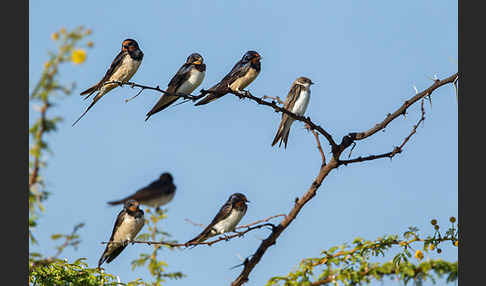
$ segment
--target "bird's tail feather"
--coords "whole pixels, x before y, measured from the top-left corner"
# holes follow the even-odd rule
[[[279,146],[280,148],[283,141],[284,142],[284,146],[286,149],[288,137],[290,132],[291,121],[289,121],[293,119],[289,118],[287,120],[283,120],[280,125],[275,137],[272,143],[272,147],[279,141],[280,141]]]
[[[211,93],[201,100],[194,105],[197,106],[207,104],[223,96],[224,95],[220,94]]]
[[[277,143],[280,138],[281,131],[280,128],[277,131],[277,132],[273,140],[271,145],[272,147]]]
[[[163,96],[156,104],[146,115],[147,116],[145,120],[146,121],[154,114],[163,110],[168,107],[173,103],[180,97],[176,96],[173,96],[169,95],[167,96]]]
[[[108,247],[107,247],[100,258],[98,262],[98,268],[99,270],[101,266],[108,258],[107,251]]]
[[[210,237],[210,232],[208,232],[204,231],[204,232],[200,234],[193,239],[185,243],[187,244],[195,242],[202,242],[206,240]]]
[[[97,83],[91,87],[80,93],[80,95],[84,95],[89,94],[84,98],[86,99],[90,96],[101,87],[101,83],[102,83],[101,81]]]
[[[119,246],[108,243],[106,248],[98,262],[98,270],[104,262],[109,263],[114,259],[125,249],[127,245],[125,245]]]
[[[73,126],[90,110],[96,102],[100,99],[102,95],[101,92],[99,93],[94,97],[93,101],[88,107],[85,111],[72,125]]]
[[[279,146],[279,148],[283,140],[284,144],[284,148],[286,149],[288,139],[290,131],[290,125],[289,128],[288,127],[284,136],[283,135],[283,139],[280,143]]]
[[[121,200],[112,201],[106,202],[110,205],[116,205],[124,203],[125,199],[123,199]]]

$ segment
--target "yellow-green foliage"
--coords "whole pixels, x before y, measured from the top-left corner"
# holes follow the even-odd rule
[[[63,118],[59,116],[49,116],[48,112],[60,95],[70,95],[74,88],[74,83],[67,85],[60,84],[58,81],[60,65],[64,63],[82,64],[88,58],[84,48],[92,48],[94,44],[90,41],[83,43],[84,38],[91,35],[91,31],[79,26],[71,31],[63,29],[52,34],[51,39],[57,43],[57,50],[49,52],[49,60],[45,62],[41,77],[34,87],[29,97],[32,108],[41,114],[29,128],[30,140],[29,155],[29,233],[30,243],[39,244],[32,233],[36,226],[40,213],[45,211],[42,202],[46,200],[49,194],[44,185],[44,179],[41,175],[42,170],[47,164],[43,157],[45,151],[53,152],[49,149],[45,136],[50,133],[57,131],[57,125]],[[81,223],[75,226],[72,234],[51,234],[51,240],[65,240],[62,244],[56,247],[57,251],[53,256],[45,257],[39,253],[29,252],[29,285],[127,285],[131,286],[138,285],[149,285],[140,279],[126,283],[121,283],[115,275],[105,273],[97,268],[89,268],[85,262],[86,258],[80,258],[70,264],[67,260],[57,259],[66,247],[72,247],[76,248],[81,241],[76,231],[85,225]],[[157,263],[167,265],[162,260]],[[167,277],[173,277],[167,273]]]
[[[329,284],[336,285],[340,284],[347,285],[360,285],[370,283],[373,279],[378,280],[391,276],[406,283],[412,280],[418,284],[428,278],[435,282],[435,277],[441,277],[447,275],[447,282],[457,281],[457,262],[448,262],[441,260],[428,260],[415,265],[411,262],[413,246],[418,247],[415,251],[415,259],[419,261],[423,260],[423,252],[434,251],[441,253],[440,244],[447,242],[458,246],[458,229],[455,223],[455,218],[451,217],[451,226],[443,235],[440,231],[436,220],[432,221],[435,231],[433,235],[421,238],[416,227],[410,227],[400,239],[399,235],[391,235],[371,241],[356,237],[351,246],[347,244],[332,247],[321,252],[321,257],[304,259],[295,271],[290,273],[286,276],[273,277],[267,282],[267,286],[274,285],[283,285],[287,286],[294,285],[325,285]],[[374,263],[369,260],[377,256],[385,256],[385,252],[391,250],[393,246],[398,247],[399,251],[391,261],[383,263]]]
[[[145,266],[146,264],[150,273],[156,280],[151,283],[146,285],[160,286],[166,280],[163,278],[175,279],[179,279],[185,276],[183,273],[179,272],[165,273],[166,262],[157,259],[159,251],[165,248],[173,249],[173,247],[162,245],[153,245],[153,252],[148,254],[144,253],[140,254],[139,258],[132,261],[132,270],[138,267]],[[146,209],[145,212],[146,221],[144,229],[148,231],[138,235],[136,239],[147,241],[147,240],[172,242],[177,243],[177,241],[166,239],[171,236],[167,232],[161,231],[157,224],[159,222],[167,217],[166,210],[158,209],[154,211],[150,209]]]
[[[72,62],[72,54],[76,51],[81,51],[83,46],[88,47],[94,46],[91,42],[83,44],[82,41],[85,37],[91,34],[91,30],[79,27],[68,32],[64,28],[52,35],[52,39],[57,43],[57,51],[49,51],[49,60],[45,62],[40,80],[35,85],[29,97],[32,108],[40,113],[40,115],[29,128],[30,139],[29,154],[29,237],[32,243],[37,243],[32,232],[37,225],[37,220],[40,213],[44,211],[43,203],[48,197],[48,192],[45,187],[43,178],[40,173],[41,169],[47,165],[43,157],[45,151],[50,151],[45,136],[52,132],[57,131],[57,124],[62,121],[62,117],[58,116],[49,117],[48,113],[49,109],[55,104],[54,100],[63,94],[68,96],[74,88],[74,82],[70,85],[62,84],[58,82],[60,64]]]

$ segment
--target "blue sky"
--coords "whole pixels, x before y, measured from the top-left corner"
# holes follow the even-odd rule
[[[457,1],[414,1],[143,1],[86,1],[82,3],[61,1],[30,1],[29,42],[29,88],[38,80],[49,50],[56,49],[49,35],[63,27],[71,29],[81,24],[94,31],[90,38],[95,44],[83,66],[63,65],[61,81],[77,83],[75,94],[62,100],[50,113],[65,117],[57,133],[47,138],[54,152],[44,173],[51,194],[37,234],[40,244],[31,248],[49,255],[55,251],[49,237],[54,232],[68,233],[77,222],[87,223],[80,233],[83,241],[78,250],[67,250],[64,254],[71,260],[84,256],[93,268],[104,249],[100,242],[109,238],[119,207],[107,207],[106,201],[122,197],[149,183],[166,170],[173,174],[177,190],[174,200],[167,205],[169,217],[160,226],[176,239],[185,242],[201,230],[185,222],[185,218],[207,224],[231,193],[244,192],[251,202],[243,224],[290,210],[294,198],[305,193],[318,171],[321,162],[313,136],[298,122],[293,124],[287,150],[270,147],[281,117],[266,107],[228,95],[210,104],[198,107],[188,104],[172,107],[144,121],[146,113],[161,95],[147,90],[130,103],[124,103],[138,91],[127,87],[117,89],[104,96],[75,127],[70,126],[89,104],[76,94],[100,80],[126,37],[136,39],[145,55],[141,66],[132,80],[141,84],[165,86],[189,54],[198,51],[208,64],[206,77],[200,88],[208,88],[222,78],[247,50],[257,50],[262,56],[262,72],[248,88],[253,94],[285,97],[292,81],[299,76],[306,76],[315,81],[307,114],[339,140],[349,132],[367,130],[414,94],[414,84],[420,90],[428,87],[434,74],[442,78],[457,72]],[[429,220],[435,217],[446,228],[449,216],[458,214],[457,103],[452,86],[446,86],[434,92],[432,108],[427,102],[425,122],[398,157],[338,168],[327,178],[315,197],[263,258],[251,275],[249,285],[262,285],[272,276],[288,274],[302,258],[318,256],[321,250],[347,242],[358,236],[371,240],[386,234],[402,233],[411,225],[417,226],[425,233],[433,233]],[[162,251],[162,258],[169,263],[167,271],[181,271],[189,276],[181,280],[169,281],[168,285],[229,284],[242,269],[228,270],[254,251],[269,231],[261,230],[250,233],[243,239],[188,250]],[[359,143],[353,151],[355,155],[388,152],[406,137],[419,117],[419,105],[410,108],[406,119],[398,118],[384,131]],[[145,269],[131,271],[130,261],[150,248],[144,245],[129,246],[116,260],[104,267],[125,281],[151,277]],[[442,255],[426,253],[426,257],[457,260],[457,248],[444,246]],[[39,115],[30,108],[31,120]],[[323,140],[325,151],[329,154],[329,147]]]

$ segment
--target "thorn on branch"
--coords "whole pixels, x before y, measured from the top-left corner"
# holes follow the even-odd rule
[[[351,149],[350,150],[349,154],[348,155],[348,159],[349,159],[352,153],[352,152],[354,149],[356,145],[356,142],[353,142],[352,145],[353,145]]]
[[[416,96],[419,92],[416,86],[414,85],[413,84],[414,91],[415,89],[415,91]]]
[[[242,263],[234,266],[229,269],[231,270],[237,268],[241,266],[242,266],[246,267],[249,261],[249,257],[247,257]],[[252,254],[250,257],[253,256]]]
[[[130,98],[125,100],[125,103],[127,103],[135,98],[139,95],[141,94],[144,89],[143,87],[136,95]],[[133,89],[133,84],[132,87]]]
[[[269,226],[272,232],[277,228],[277,226],[271,223],[268,223],[267,226]]]
[[[453,86],[455,90],[456,100],[457,102],[458,100],[458,91],[457,84],[459,76],[458,76],[454,79],[453,84]]]

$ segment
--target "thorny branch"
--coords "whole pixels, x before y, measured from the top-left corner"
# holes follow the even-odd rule
[[[418,93],[413,97],[403,103],[396,111],[391,114],[388,114],[385,119],[381,122],[377,124],[372,128],[364,132],[352,133],[348,135],[354,139],[352,140],[362,140],[374,134],[379,131],[384,129],[388,124],[401,115],[406,114],[407,109],[413,104],[419,100],[427,96],[431,96],[432,92],[438,88],[444,85],[451,83],[457,82],[459,76],[457,72],[455,74],[442,80],[436,79],[432,85],[428,88],[422,92]]]
[[[274,228],[271,234],[267,238],[263,240],[258,248],[248,261],[244,265],[244,267],[240,274],[231,284],[231,286],[238,286],[244,284],[249,280],[248,276],[261,259],[269,247],[275,244],[277,239],[281,234],[297,216],[305,204],[314,197],[318,189],[324,180],[331,171],[339,166],[339,158],[342,152],[356,140],[361,140],[372,135],[386,127],[390,122],[406,111],[408,107],[420,99],[431,95],[433,91],[441,86],[454,82],[458,77],[457,73],[443,80],[436,80],[433,85],[424,91],[415,95],[414,97],[407,101],[396,111],[387,117],[383,122],[378,124],[373,128],[365,132],[359,133],[351,133],[343,138],[341,143],[332,150],[333,156],[326,165],[322,165],[318,174],[305,194],[297,200],[287,216],[281,223]],[[410,134],[404,141],[403,146],[413,134]]]
[[[278,102],[278,103],[283,105],[284,103],[285,102],[281,100],[279,96],[273,97],[265,95],[261,98],[264,99],[268,98],[276,101]]]
[[[318,133],[314,130],[310,129],[311,128],[307,125],[306,124],[306,129],[310,130],[313,134],[316,140],[317,148],[319,151],[321,155],[322,161],[322,165],[324,165],[326,164],[326,160],[324,152],[321,146],[321,145]]]
[[[185,218],[184,220],[189,223],[195,226],[203,227],[204,229],[205,225],[204,224],[200,224],[192,221],[192,220]]]
[[[201,245],[206,245],[210,246],[221,241],[227,241],[233,238],[237,237],[241,237],[245,234],[253,230],[262,228],[268,226],[273,229],[275,226],[274,224],[270,223],[259,224],[259,223],[268,221],[274,218],[281,216],[286,216],[283,214],[279,214],[263,219],[259,220],[249,224],[236,227],[236,229],[246,228],[245,230],[240,232],[234,230],[235,234],[229,235],[224,234],[217,239],[211,241],[195,242],[189,244],[187,243],[178,243],[159,241],[138,241],[136,240],[127,242],[132,244],[139,243],[137,244],[158,245],[165,245],[171,247],[185,247]],[[109,243],[114,244],[122,244],[125,242],[101,242],[101,244],[105,244]],[[194,225],[199,225],[198,223]]]
[[[110,82],[106,82],[102,85],[113,84],[119,84],[120,86],[127,85],[131,86],[131,88],[137,87],[141,88],[139,92],[134,96],[126,100],[126,102],[127,102],[133,99],[139,95],[140,95],[142,91],[146,89],[150,90],[154,90],[167,95],[174,95],[188,100],[195,101],[203,97],[206,94],[202,94],[197,96],[193,95],[189,95],[180,93],[181,94],[176,94],[170,93],[162,89],[158,86],[154,87],[138,84],[134,82],[108,81]]]
[[[409,135],[405,138],[400,146],[396,146],[391,152],[388,152],[383,154],[366,156],[367,157],[361,157],[361,156],[357,158],[348,160],[339,160],[339,165],[346,165],[352,163],[368,161],[383,158],[392,158],[397,154],[402,152],[404,146],[414,134],[415,134],[418,127],[425,119],[424,98],[423,98],[421,102],[421,117],[417,123],[414,126],[412,130]]]
[[[404,115],[409,107],[419,100],[431,95],[436,89],[450,83],[456,84],[459,76],[457,72],[455,74],[442,80],[436,79],[430,87],[407,100],[397,110],[392,113],[387,115],[385,119],[367,131],[359,132],[353,132],[343,137],[340,144],[336,143],[331,135],[320,126],[312,122],[310,117],[299,116],[282,107],[278,106],[275,101],[269,102],[254,96],[249,91],[239,92],[235,92],[230,90],[227,92],[233,94],[241,98],[247,98],[261,105],[265,105],[271,107],[277,112],[284,113],[295,120],[303,122],[309,126],[311,130],[315,130],[325,137],[331,146],[331,150],[333,155],[327,164],[322,164],[318,174],[307,191],[303,196],[295,200],[295,203],[286,217],[276,227],[272,225],[272,231],[267,238],[263,240],[255,252],[249,260],[245,260],[244,267],[240,274],[231,284],[231,286],[238,286],[244,284],[249,280],[248,276],[264,255],[269,247],[275,244],[277,239],[281,234],[292,222],[297,216],[306,203],[313,198],[324,180],[331,171],[340,165],[340,157],[343,151],[353,144],[355,141],[362,140],[371,136],[382,130],[395,119],[401,115]],[[150,89],[167,94],[167,92],[157,87],[150,87],[129,82],[127,83],[120,83],[144,89]],[[188,95],[179,95],[184,99],[194,101],[211,92],[203,89],[198,96]],[[381,156],[390,157],[393,152],[397,153],[405,144],[416,131],[416,126],[411,134],[405,139],[401,146],[396,148],[390,154],[374,155]],[[164,244],[172,246],[187,246],[184,244],[171,244],[160,242],[151,242],[154,244]],[[220,238],[214,242],[199,243],[209,245],[228,238]],[[262,227],[268,224],[264,224],[245,230],[247,232],[258,227]],[[240,236],[240,234],[235,234],[230,237]],[[138,243],[152,243],[150,242],[135,242]],[[365,161],[372,160],[371,157]],[[421,119],[417,125],[423,121]]]
[[[244,228],[249,227],[255,225],[259,223],[266,222],[274,218],[282,216],[286,217],[285,216],[287,215],[283,214],[279,214],[277,215],[276,215],[269,217],[265,219],[262,219],[246,225],[237,226],[236,229]]]

